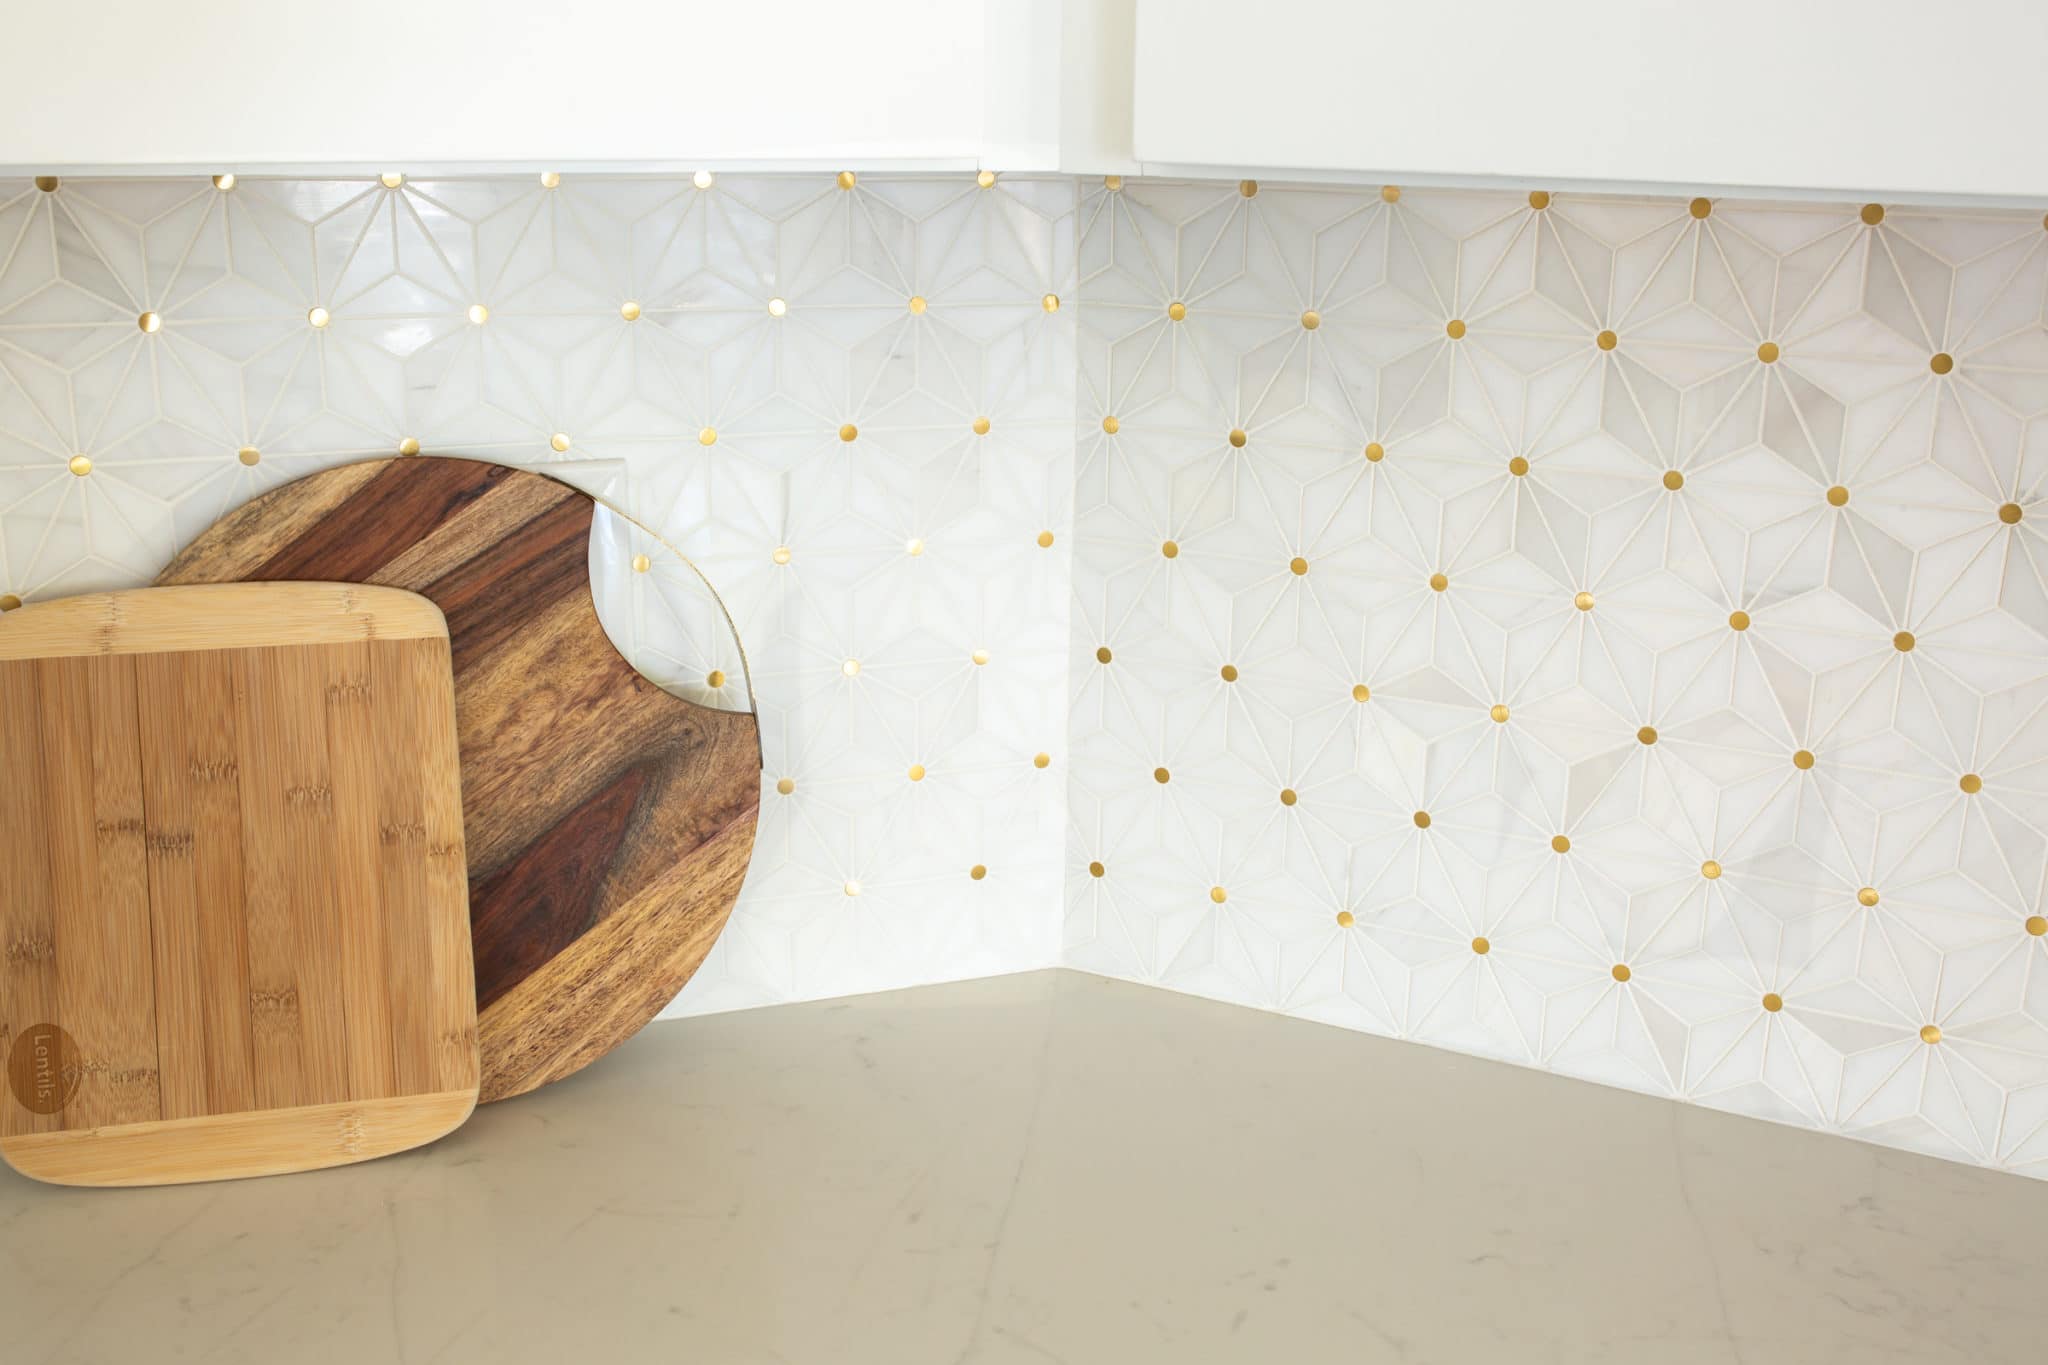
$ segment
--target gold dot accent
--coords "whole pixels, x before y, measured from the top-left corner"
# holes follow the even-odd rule
[[[1049,530],[1043,530],[1037,537],[1037,544],[1042,548],[1050,548],[1055,542],[1054,534]]]
[[[1583,590],[1575,594],[1573,601],[1576,608],[1581,611],[1591,611],[1595,605],[1595,597],[1591,592]]]
[[[1112,651],[1106,646],[1099,646],[1095,652],[1095,656],[1099,664],[1109,664],[1112,660]]]
[[[722,689],[726,682],[726,676],[722,670],[714,669],[706,675],[706,686],[714,690]]]
[[[1781,350],[1777,343],[1770,341],[1766,341],[1759,344],[1756,351],[1757,359],[1764,364],[1774,363],[1781,357]]]
[[[925,552],[925,543],[921,538],[913,537],[906,541],[905,549],[907,554],[913,557],[920,557]]]
[[[634,555],[631,566],[635,573],[645,574],[651,570],[651,560],[644,554]]]
[[[1946,375],[1952,372],[1955,363],[1953,357],[1947,352],[1937,352],[1930,359],[1930,370],[1937,375]]]
[[[1938,1025],[1931,1023],[1921,1026],[1919,1036],[1922,1042],[1929,1045],[1938,1044],[1942,1039],[1942,1031]]]
[[[925,766],[921,764],[912,764],[907,771],[908,779],[913,782],[921,782],[927,774]]]
[[[1243,448],[1247,443],[1249,435],[1241,428],[1233,428],[1229,433],[1227,438],[1230,445],[1235,448]]]
[[[1625,983],[1631,979],[1632,971],[1626,964],[1616,963],[1611,969],[1611,976],[1616,982]]]
[[[1654,727],[1645,725],[1637,730],[1636,737],[1641,744],[1647,746],[1656,744],[1658,737],[1658,732]]]
[[[1315,310],[1311,309],[1303,312],[1300,319],[1301,325],[1305,330],[1317,330],[1321,324],[1320,314]]]
[[[1526,476],[1530,467],[1528,460],[1524,457],[1518,455],[1511,458],[1507,465],[1512,476],[1519,477]]]
[[[1775,1013],[1783,1009],[1783,1001],[1781,996],[1774,992],[1767,992],[1762,997],[1761,1003],[1766,1012]]]
[[[1413,824],[1419,829],[1428,829],[1431,824],[1431,817],[1427,811],[1419,810],[1413,813]]]
[[[1164,767],[1159,767],[1154,770],[1153,775],[1155,782],[1162,785],[1169,782],[1171,775],[1169,770]]]
[[[1124,178],[1120,175],[1104,175],[1103,184],[1106,190],[1113,192],[1122,190],[1124,186]]]
[[[989,661],[991,656],[986,649],[975,649],[970,656],[973,663],[978,666],[985,666]]]
[[[1445,326],[1445,333],[1452,340],[1460,340],[1466,335],[1467,329],[1465,322],[1461,319],[1454,318],[1448,321]]]
[[[631,322],[637,321],[642,315],[641,306],[635,301],[629,301],[621,303],[619,311],[621,317],[624,321]]]
[[[987,874],[987,869],[985,865],[981,864],[977,864],[970,868],[969,874],[971,879],[978,881],[983,880]]]
[[[1857,893],[1856,898],[1859,904],[1867,908],[1876,907],[1880,902],[1880,894],[1875,888],[1866,886],[1860,889]]]
[[[796,785],[794,780],[784,776],[776,782],[776,789],[780,795],[791,795],[795,789]]]
[[[1683,488],[1685,481],[1684,476],[1680,470],[1672,469],[1665,472],[1662,477],[1662,484],[1668,491],[1677,491]]]
[[[539,174],[539,182],[543,189],[550,190],[557,189],[562,181],[558,172],[548,171]]]
[[[1381,188],[1380,194],[1383,202],[1391,204],[1399,201],[1402,193],[1401,187],[1392,185],[1386,185]]]
[[[2028,917],[2024,927],[2029,935],[2037,937],[2048,936],[2048,918],[2037,914]]]
[[[849,677],[857,676],[861,670],[861,662],[856,658],[847,658],[842,664],[842,675]]]
[[[1441,572],[1432,573],[1428,581],[1429,587],[1434,591],[1441,592],[1447,589],[1449,580],[1446,575]]]
[[[1355,703],[1363,704],[1370,700],[1371,692],[1369,686],[1363,683],[1357,683],[1351,690],[1351,696]]]
[[[58,176],[38,176],[34,178],[35,188],[44,193],[55,193],[61,184]]]
[[[1895,649],[1900,652],[1909,652],[1915,647],[1916,641],[1914,635],[1908,631],[1900,631],[1895,634],[1892,642]]]
[[[1700,872],[1702,877],[1709,880],[1718,879],[1722,874],[1722,866],[1718,861],[1710,859],[1702,862]]]
[[[1796,751],[1792,758],[1793,766],[1802,771],[1811,769],[1815,762],[1815,756],[1810,750],[1801,749]]]
[[[379,176],[382,185],[388,189],[398,189],[406,182],[403,173],[387,172]]]
[[[1869,203],[1861,207],[1860,214],[1861,221],[1866,225],[1875,226],[1883,222],[1885,215],[1885,209],[1881,204]]]
[[[923,295],[913,295],[908,301],[908,309],[914,315],[921,315],[927,311],[928,302]]]
[[[1188,313],[1185,304],[1179,301],[1169,302],[1166,312],[1169,319],[1176,322],[1183,321]]]
[[[159,313],[152,311],[144,311],[138,316],[137,323],[139,330],[146,334],[152,334],[158,332],[162,326],[162,319]]]
[[[978,436],[987,435],[991,429],[991,423],[989,418],[984,415],[975,418],[971,424],[972,431]]]
[[[1234,664],[1224,664],[1219,671],[1219,675],[1225,683],[1235,682],[1240,676],[1239,671]]]
[[[1220,885],[1210,887],[1209,897],[1213,903],[1221,904],[1227,902],[1227,891]]]
[[[1041,305],[1043,311],[1049,314],[1057,312],[1060,306],[1060,299],[1056,294],[1048,293],[1042,296]]]
[[[232,173],[225,173],[212,176],[212,183],[217,190],[224,192],[232,191],[237,183],[237,177]]]
[[[1552,197],[1549,192],[1540,190],[1529,192],[1528,199],[1529,206],[1532,210],[1541,211],[1550,207]]]
[[[1305,576],[1309,569],[1308,561],[1304,557],[1296,556],[1289,561],[1289,568],[1291,573],[1297,576]]]
[[[1731,612],[1727,619],[1727,623],[1732,630],[1740,632],[1748,629],[1751,624],[1751,616],[1745,611],[1739,609]]]
[[[421,450],[421,445],[417,438],[411,437],[404,437],[398,444],[398,451],[401,456],[417,456]]]
[[[472,324],[481,325],[487,322],[490,316],[488,307],[480,303],[469,305],[466,316]]]
[[[851,423],[841,424],[838,430],[838,438],[844,443],[850,443],[857,439],[858,433],[857,425]]]
[[[307,318],[308,324],[315,328],[323,328],[329,325],[331,318],[329,310],[324,307],[315,306],[308,311]]]
[[[550,437],[550,447],[557,452],[564,452],[568,450],[572,443],[568,434],[563,432],[556,432]]]
[[[1981,791],[1983,784],[1982,777],[1974,773],[1966,773],[1959,778],[1958,785],[1962,793],[1975,795]]]
[[[700,191],[709,190],[715,182],[715,178],[710,171],[700,169],[694,173],[692,180],[694,187]]]
[[[1368,462],[1377,463],[1384,459],[1386,451],[1380,442],[1374,441],[1368,443],[1364,448],[1364,456]]]
[[[837,187],[843,191],[851,191],[857,183],[857,175],[849,169],[838,173],[836,180]]]
[[[788,546],[777,546],[770,555],[773,562],[779,565],[786,565],[791,562],[792,552]]]
[[[718,433],[716,428],[712,426],[704,426],[698,433],[698,440],[701,446],[708,447],[714,445],[718,439]]]
[[[1849,499],[1849,490],[1843,485],[1833,485],[1826,491],[1825,498],[1829,505],[1839,508],[1846,505]]]
[[[1290,788],[1283,788],[1279,797],[1282,806],[1292,807],[1297,803],[1298,797],[1296,792]]]
[[[1489,953],[1492,945],[1486,936],[1475,936],[1470,943],[1471,950],[1474,954],[1483,956]]]
[[[1505,703],[1497,703],[1491,706],[1489,713],[1491,720],[1496,723],[1506,723],[1510,717],[1510,709]]]
[[[1695,197],[1690,202],[1688,208],[1692,217],[1696,219],[1706,219],[1712,212],[1712,201],[1704,197]]]
[[[1335,917],[1336,922],[1340,928],[1351,928],[1356,922],[1354,913],[1349,910],[1340,910]]]
[[[255,466],[261,461],[261,455],[260,450],[253,446],[243,446],[238,449],[237,456],[239,462],[245,466]]]
[[[858,897],[861,893],[861,888],[858,881],[849,879],[842,885],[843,894],[848,897]]]
[[[2021,521],[2024,511],[2018,503],[2008,502],[2000,506],[1997,514],[2000,521],[2008,525],[2014,525]]]
[[[1604,329],[1595,336],[1596,346],[1603,351],[1611,351],[1615,349],[1618,343],[1618,336],[1612,329]]]
[[[5,612],[17,610],[23,605],[22,600],[18,595],[10,594],[0,594],[0,612]]]
[[[997,178],[995,172],[983,168],[976,176],[976,182],[979,188],[986,189],[993,187]]]
[[[1100,878],[1104,876],[1106,872],[1105,865],[1099,861],[1091,861],[1088,865],[1088,870],[1091,876],[1095,878]]]
[[[1101,429],[1107,434],[1116,434],[1120,429],[1120,420],[1113,415],[1105,415],[1101,421]]]
[[[1559,833],[1550,840],[1553,851],[1561,854],[1569,851],[1571,847],[1571,842],[1568,836]]]
[[[1042,770],[1050,766],[1051,757],[1048,753],[1040,752],[1033,757],[1033,766]]]
[[[93,467],[93,462],[90,457],[83,454],[72,456],[68,463],[68,469],[72,475],[83,478],[91,474]]]
[[[1243,198],[1249,199],[1255,197],[1259,191],[1259,183],[1254,179],[1244,179],[1238,183],[1238,191]]]
[[[1168,540],[1161,543],[1160,552],[1164,558],[1173,559],[1177,557],[1180,551],[1178,544],[1172,540]]]

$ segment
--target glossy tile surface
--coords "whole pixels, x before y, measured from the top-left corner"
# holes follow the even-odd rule
[[[1067,956],[1072,965],[1979,1163],[2048,1175],[2048,825],[2048,232],[2039,213],[1133,180],[1089,187],[1083,202]]]
[[[478,1362],[675,1361],[1011,1365],[1055,1361],[1640,1362],[1699,1365],[1786,1365],[1883,1360],[1928,1365],[2030,1365],[2048,1326],[2039,1280],[2048,1249],[2048,1185],[1075,973],[1038,974],[658,1024],[599,1065],[553,1088],[485,1111],[436,1147],[358,1167],[270,1181],[151,1191],[63,1191],[0,1179],[0,1308],[10,1365],[136,1360]]]

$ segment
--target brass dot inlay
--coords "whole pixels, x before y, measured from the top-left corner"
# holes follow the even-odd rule
[[[1815,756],[1810,750],[1800,749],[1795,752],[1792,758],[1793,765],[1802,771],[1810,769],[1814,766]]]
[[[1180,548],[1174,540],[1165,540],[1159,549],[1163,557],[1169,559],[1177,558]]]
[[[1120,429],[1120,421],[1115,415],[1105,415],[1101,421],[1101,429],[1107,434],[1117,434]]]
[[[1188,313],[1185,304],[1179,301],[1169,302],[1166,312],[1169,319],[1176,322],[1183,321]]]
[[[1303,312],[1300,318],[1301,326],[1306,330],[1312,331],[1318,329],[1321,323],[1320,315],[1316,310],[1310,309]]]
[[[1603,351],[1611,351],[1615,349],[1618,343],[1618,336],[1612,329],[1604,329],[1596,335],[1596,346]]]
[[[568,434],[563,432],[555,432],[550,439],[550,447],[557,452],[564,452],[568,450],[572,443]]]
[[[1254,179],[1244,179],[1239,182],[1238,191],[1243,198],[1249,199],[1255,197],[1259,190],[1259,183]]]
[[[90,457],[83,454],[72,456],[67,466],[72,475],[83,478],[91,474],[93,467],[93,462]]]
[[[1371,692],[1369,686],[1363,683],[1358,683],[1350,690],[1353,701],[1360,704],[1370,701]]]
[[[908,309],[914,315],[921,315],[927,311],[928,302],[923,295],[912,295],[908,301]]]
[[[983,168],[976,176],[976,182],[979,188],[986,189],[993,187],[997,178],[995,172]]]
[[[2037,937],[2048,936],[2048,918],[2038,914],[2027,917],[2024,928],[2029,935]]]
[[[905,548],[906,553],[914,558],[922,556],[926,547],[922,538],[912,537],[906,541]]]
[[[138,315],[137,324],[139,329],[146,334],[152,334],[158,332],[162,326],[162,319],[159,313],[152,311],[145,311]]]
[[[1109,664],[1112,660],[1112,651],[1106,645],[1098,647],[1094,654],[1099,664]]]
[[[1496,703],[1489,708],[1489,716],[1494,723],[1506,723],[1510,717],[1510,709],[1505,703]]]
[[[1298,799],[1297,794],[1292,788],[1282,788],[1279,798],[1282,805],[1290,807],[1294,806]]]
[[[1456,340],[1461,339],[1466,335],[1467,329],[1465,322],[1461,319],[1454,318],[1448,321],[1445,326],[1445,333],[1451,339]]]
[[[988,650],[977,648],[970,656],[973,663],[978,666],[985,666],[989,661],[991,657]]]
[[[991,429],[991,423],[989,418],[984,415],[975,418],[971,424],[972,431],[978,436],[987,435]]]
[[[971,879],[978,881],[984,879],[987,874],[987,869],[985,865],[981,864],[977,864],[970,868],[969,874]]]
[[[857,183],[857,175],[849,169],[838,173],[836,180],[837,187],[843,191],[852,190]]]
[[[224,173],[212,176],[212,183],[217,190],[224,192],[231,191],[236,187],[237,177],[231,173]]]
[[[1124,178],[1120,175],[1107,175],[1102,179],[1105,189],[1112,192],[1121,191],[1124,185]]]
[[[1611,969],[1611,976],[1617,982],[1626,983],[1631,979],[1632,971],[1626,964],[1616,963]]]
[[[421,445],[417,438],[411,437],[405,437],[398,443],[398,451],[401,456],[417,456],[421,450]]]
[[[1709,880],[1718,879],[1722,874],[1722,866],[1718,861],[1710,859],[1703,861],[1700,869],[1702,877]]]
[[[1042,530],[1036,539],[1038,545],[1042,548],[1050,548],[1055,542],[1054,533],[1049,530]]]
[[[785,777],[777,780],[776,787],[778,793],[785,796],[794,792],[796,784],[793,779]]]
[[[1667,490],[1677,491],[1683,488],[1685,481],[1684,476],[1680,470],[1672,469],[1665,472],[1662,477],[1662,484]]]
[[[697,438],[701,446],[708,447],[714,445],[718,439],[718,433],[715,427],[708,425],[700,429]]]
[[[1570,851],[1571,841],[1567,835],[1559,834],[1552,837],[1551,844],[1553,851],[1562,854]]]
[[[837,433],[838,439],[845,443],[852,443],[858,437],[858,429],[856,425],[851,423],[847,423],[840,426]]]
[[[1550,192],[1539,190],[1529,192],[1528,202],[1531,209],[1539,211],[1549,208],[1551,201]]]
[[[786,300],[778,296],[769,298],[766,306],[769,314],[774,317],[781,317],[786,314],[788,306]]]
[[[539,174],[539,182],[544,189],[549,190],[557,189],[562,181],[558,172],[548,171]]]
[[[632,570],[636,573],[645,574],[651,570],[651,560],[644,554],[636,554],[631,561]]]
[[[1106,869],[1103,863],[1099,861],[1091,861],[1088,865],[1088,870],[1091,876],[1095,878],[1100,878],[1105,875]]]
[[[61,184],[58,176],[38,176],[34,178],[35,188],[44,193],[55,193]]]
[[[1583,590],[1575,594],[1573,601],[1576,608],[1581,611],[1589,611],[1593,609],[1596,603],[1595,597],[1591,592]]]
[[[1937,352],[1930,359],[1930,370],[1937,375],[1948,375],[1954,368],[1954,358],[1947,352]]]
[[[1308,561],[1304,557],[1296,556],[1291,559],[1289,563],[1290,572],[1297,576],[1305,576],[1309,569]]]
[[[1247,443],[1249,435],[1241,428],[1233,428],[1229,433],[1227,438],[1230,445],[1235,448],[1243,448]]]
[[[842,662],[842,675],[852,677],[859,675],[862,666],[860,661],[856,658],[848,658]]]
[[[1874,907],[1880,903],[1880,894],[1875,888],[1866,886],[1858,890],[1856,897],[1859,904],[1867,908]]]
[[[1646,746],[1655,744],[1658,739],[1658,732],[1654,727],[1645,725],[1639,728],[1636,735],[1639,743]]]
[[[487,322],[490,316],[488,307],[480,303],[476,303],[469,306],[465,314],[472,324],[481,325]]]
[[[622,303],[619,310],[621,318],[630,323],[638,320],[642,314],[641,306],[635,301],[628,301]]]
[[[1401,187],[1392,185],[1384,185],[1380,192],[1383,202],[1390,203],[1398,202],[1402,193]]]
[[[1040,752],[1034,756],[1033,761],[1034,767],[1042,770],[1050,766],[1051,758],[1050,753]]]
[[[1441,572],[1431,573],[1428,581],[1429,587],[1434,591],[1441,592],[1447,589],[1449,580],[1446,575]]]
[[[1153,775],[1155,782],[1162,785],[1169,782],[1171,775],[1169,770],[1164,767],[1159,767],[1154,770]]]
[[[1420,829],[1426,829],[1430,827],[1431,817],[1427,811],[1419,810],[1413,813],[1413,824]]]
[[[1938,1025],[1929,1023],[1920,1027],[1919,1036],[1922,1042],[1929,1045],[1937,1044],[1941,1041],[1943,1036],[1942,1031]]]
[[[778,565],[786,565],[791,562],[792,552],[788,546],[777,546],[771,554],[772,561]]]
[[[1484,936],[1475,936],[1470,943],[1471,951],[1476,955],[1486,955],[1491,951],[1491,945],[1489,939]]]
[[[1892,642],[1895,649],[1900,652],[1910,652],[1915,647],[1916,641],[1915,637],[1910,631],[1900,631],[1895,634]]]
[[[1825,497],[1828,504],[1837,508],[1845,506],[1849,499],[1849,490],[1843,485],[1834,485],[1827,489]]]
[[[2008,525],[2017,524],[2022,519],[2023,510],[2019,504],[2012,502],[2007,502],[2000,506],[1997,514],[2000,521]]]
[[[1981,791],[1983,784],[1981,776],[1975,773],[1966,773],[1959,778],[1958,785],[1961,791],[1967,794],[1976,794]]]
[[[850,879],[843,883],[842,891],[846,897],[858,897],[861,893],[861,888],[858,881]]]
[[[1781,357],[1781,349],[1777,343],[1770,341],[1764,341],[1757,347],[1756,354],[1759,361],[1765,364],[1775,363]]]
[[[1049,314],[1057,312],[1060,306],[1060,300],[1058,296],[1050,292],[1042,296],[1041,305],[1043,311]]]
[[[1712,213],[1712,202],[1706,197],[1695,197],[1690,202],[1688,208],[1692,217],[1696,219],[1705,219]]]
[[[1511,458],[1507,465],[1512,476],[1520,477],[1526,476],[1530,467],[1528,460],[1524,457],[1518,455]]]
[[[1739,632],[1747,630],[1751,624],[1751,616],[1745,611],[1738,609],[1729,614],[1727,622],[1731,629]]]
[[[1219,676],[1227,683],[1236,681],[1240,676],[1239,671],[1234,664],[1223,664],[1219,671]]]
[[[406,182],[403,173],[391,172],[385,172],[380,177],[381,184],[388,189],[398,189]]]
[[[316,306],[308,310],[307,318],[308,324],[315,328],[325,328],[331,320],[331,313],[324,307]]]
[[[907,771],[908,781],[919,782],[923,780],[927,774],[925,766],[921,764],[912,764]]]
[[[261,461],[261,452],[256,446],[245,446],[238,448],[237,457],[241,464],[254,467]]]
[[[1384,459],[1386,451],[1380,442],[1374,441],[1368,443],[1364,448],[1364,455],[1368,462],[1376,463]]]
[[[13,593],[0,594],[0,612],[5,612],[17,610],[23,605],[21,598]]]
[[[1356,922],[1355,914],[1349,910],[1340,910],[1335,917],[1336,922],[1340,928],[1351,928]]]
[[[1885,209],[1881,204],[1871,203],[1863,205],[1860,212],[1861,221],[1867,225],[1876,226],[1884,221]]]
[[[723,689],[726,682],[726,676],[722,670],[713,669],[706,676],[706,686],[713,690]]]
[[[711,189],[715,181],[715,177],[710,171],[700,169],[694,173],[692,180],[694,187],[701,191]]]
[[[1783,1007],[1783,1001],[1781,996],[1774,992],[1767,992],[1762,997],[1762,1005],[1765,1011],[1773,1013],[1779,1012]]]
[[[1209,896],[1213,903],[1221,904],[1227,902],[1227,891],[1221,885],[1210,887]]]

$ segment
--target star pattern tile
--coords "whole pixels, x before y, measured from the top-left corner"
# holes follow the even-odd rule
[[[1125,180],[1087,188],[1082,205],[1066,960],[1075,966],[1982,1164],[2048,1176],[2048,855],[2038,745],[2048,738],[2048,507],[2041,504],[2048,436],[2048,232],[2037,215],[1400,189],[1369,191]]]

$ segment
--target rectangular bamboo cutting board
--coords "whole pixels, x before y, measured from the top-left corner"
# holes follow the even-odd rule
[[[62,1184],[171,1184],[317,1168],[372,1158],[428,1142],[459,1125],[476,1103],[478,1060],[449,640],[441,610],[405,590],[341,584],[268,583],[147,589],[58,600],[7,614],[0,629],[0,946],[1,1156],[24,1174]]]

